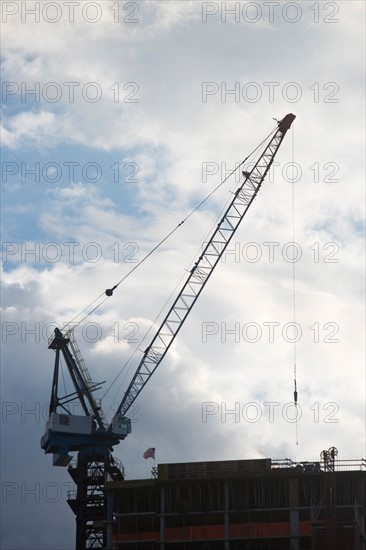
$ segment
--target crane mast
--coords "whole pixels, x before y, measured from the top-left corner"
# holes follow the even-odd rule
[[[164,358],[248,210],[257,195],[283,140],[296,116],[290,113],[281,120],[265,148],[251,170],[242,172],[244,179],[235,193],[208,242],[204,244],[203,250],[148,347],[144,352],[136,371],[109,426],[100,406],[94,398],[93,393],[101,385],[93,383],[71,331],[64,333],[57,327],[47,346],[55,352],[55,361],[48,420],[45,432],[41,440],[41,446],[45,453],[53,454],[53,464],[57,466],[68,466],[68,470],[76,485],[76,491],[70,491],[68,502],[76,517],[76,550],[84,550],[88,548],[112,548],[111,532],[113,520],[113,502],[104,489],[106,482],[115,479],[124,479],[124,467],[112,455],[113,447],[131,432],[131,420],[126,416],[129,409]],[[59,366],[61,355],[64,358],[75,392],[59,397]],[[77,400],[84,414],[75,416],[70,409],[68,404]],[[70,452],[77,452],[77,462],[73,461]]]

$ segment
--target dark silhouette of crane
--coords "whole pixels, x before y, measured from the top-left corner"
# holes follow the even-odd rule
[[[62,331],[57,327],[47,346],[55,352],[54,371],[48,420],[45,433],[41,440],[41,446],[45,453],[53,453],[53,466],[66,466],[77,487],[76,491],[68,494],[68,502],[76,516],[76,550],[91,548],[112,548],[111,535],[113,516],[112,496],[103,490],[108,481],[124,478],[124,467],[112,456],[113,448],[131,432],[131,422],[127,415],[130,408],[165,356],[248,210],[258,193],[285,136],[295,118],[294,114],[287,114],[278,124],[261,154],[251,170],[242,172],[243,181],[233,195],[232,200],[192,269],[150,344],[145,350],[135,373],[112,420],[109,424],[102,410],[92,394],[101,386],[93,383],[83,360],[72,330]],[[59,369],[61,354],[65,361],[75,392],[59,397]],[[83,415],[71,414],[69,404],[76,400],[81,404]],[[77,452],[77,463],[72,462],[71,452]],[[106,291],[107,297],[112,295],[114,288]]]

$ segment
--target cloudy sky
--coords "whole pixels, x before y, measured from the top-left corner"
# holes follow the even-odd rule
[[[364,99],[364,2],[234,2],[156,1],[2,2],[2,145],[2,307],[2,549],[73,549],[74,517],[65,500],[72,483],[65,469],[52,467],[52,458],[40,449],[50,395],[54,356],[47,348],[47,338],[56,324],[62,327],[105,290],[122,278],[259,144],[288,112],[297,116],[281,147],[274,167],[249,212],[170,351],[132,409],[133,433],[115,449],[115,456],[124,462],[128,479],[150,477],[151,460],[141,458],[147,447],[156,446],[157,462],[289,457],[295,461],[318,459],[320,451],[336,445],[341,459],[365,457],[364,287]],[[99,396],[109,419],[123,395],[150,337],[141,342],[147,330],[194,263],[222,208],[241,180],[233,177],[118,289],[112,297],[77,327],[76,336],[92,378],[105,383]],[[298,445],[293,406],[293,218],[296,247],[297,386],[299,394]],[[65,371],[65,390],[71,388]]]

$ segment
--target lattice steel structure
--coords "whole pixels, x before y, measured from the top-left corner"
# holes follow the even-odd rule
[[[117,466],[112,454],[113,447],[131,432],[131,422],[125,415],[164,357],[219,261],[257,194],[273,162],[281,143],[295,118],[294,114],[288,114],[282,119],[250,172],[243,172],[244,180],[237,190],[213,234],[190,272],[186,281],[149,346],[145,351],[131,382],[109,426],[101,408],[92,394],[100,386],[92,382],[72,332],[63,334],[57,327],[48,347],[56,352],[48,423],[40,444],[46,453],[52,453],[54,465],[69,466],[68,470],[77,485],[77,492],[67,500],[76,515],[77,531],[76,550],[83,550],[87,548],[110,548],[110,527],[113,515],[113,504],[104,496],[104,486],[111,479],[123,479],[123,470]],[[59,362],[62,355],[64,357],[75,392],[59,397]],[[73,415],[67,405],[76,399],[81,403],[83,415]],[[69,452],[78,451],[77,468],[70,464],[72,457]],[[105,291],[107,295],[112,295],[113,289]]]
[[[126,414],[130,407],[163,359],[211,275],[256,196],[272,164],[284,137],[296,116],[292,114],[288,114],[283,120],[279,122],[277,130],[250,172],[243,172],[244,180],[235,193],[232,200],[198,260],[192,269],[186,281],[149,346],[145,351],[143,357],[116,413]]]

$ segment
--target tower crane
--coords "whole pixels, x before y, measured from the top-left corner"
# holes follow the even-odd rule
[[[165,356],[256,196],[272,164],[280,146],[296,116],[290,113],[277,123],[277,127],[251,170],[242,172],[243,180],[235,192],[225,212],[199,257],[191,269],[186,280],[148,347],[144,352],[133,377],[110,424],[93,394],[101,385],[93,383],[83,360],[72,330],[63,331],[56,327],[47,347],[55,352],[54,370],[48,419],[45,432],[41,440],[41,449],[53,455],[53,466],[66,466],[76,485],[76,490],[68,495],[68,502],[76,516],[76,550],[91,548],[112,549],[113,497],[104,491],[105,485],[110,480],[124,479],[124,467],[112,454],[113,447],[126,438],[131,431],[131,420],[127,417],[128,411]],[[59,395],[60,356],[64,358],[75,392],[63,396]],[[71,414],[69,403],[78,400],[84,414],[80,415]],[[71,452],[77,452],[77,462],[72,461]],[[109,297],[113,290],[107,289],[106,293]]]

